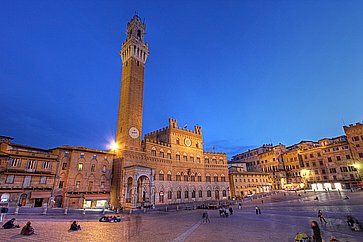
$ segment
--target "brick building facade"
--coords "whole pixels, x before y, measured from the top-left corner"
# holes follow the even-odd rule
[[[156,131],[146,134],[143,140],[141,135],[142,125],[143,94],[144,84],[144,66],[149,53],[148,44],[144,42],[145,25],[137,15],[127,24],[127,38],[122,45],[120,53],[122,60],[122,82],[120,96],[118,122],[116,137],[116,142],[118,146],[114,163],[114,169],[111,196],[112,205],[116,207],[123,206],[127,208],[135,208],[153,204],[171,204],[197,201],[220,200],[228,198],[229,190],[227,161],[226,154],[206,152],[203,148],[202,130],[200,126],[196,126],[191,130],[179,127],[176,119],[169,119],[169,126]]]

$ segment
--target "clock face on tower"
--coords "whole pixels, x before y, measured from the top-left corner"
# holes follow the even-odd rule
[[[131,127],[129,130],[129,134],[131,138],[135,139],[139,137],[139,130],[136,128],[135,127]]]
[[[184,142],[186,146],[190,147],[191,145],[191,140],[189,138],[185,138]]]

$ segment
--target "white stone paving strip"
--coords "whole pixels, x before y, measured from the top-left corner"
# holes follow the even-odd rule
[[[197,228],[201,225],[201,221],[199,221],[183,233],[181,234],[176,238],[171,242],[184,242]]]

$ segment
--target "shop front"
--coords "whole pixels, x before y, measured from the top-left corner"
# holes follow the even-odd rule
[[[94,194],[90,195],[84,195],[83,208],[108,208],[109,204],[109,200],[110,198],[109,194]]]
[[[33,202],[33,207],[41,207],[45,204],[47,204],[51,196],[51,191],[32,191],[30,197],[32,204]]]

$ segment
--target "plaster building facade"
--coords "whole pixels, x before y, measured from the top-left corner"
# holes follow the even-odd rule
[[[247,196],[260,193],[269,192],[272,190],[273,183],[273,179],[269,173],[261,172],[256,172],[246,171],[241,167],[237,166],[233,166],[229,168],[229,177],[231,193],[231,197],[239,199]]]
[[[363,153],[362,149],[363,141],[363,131],[362,124],[358,123],[356,125],[343,126],[346,135],[333,138],[325,138],[318,141],[301,141],[300,143],[287,147],[280,145],[276,146],[266,145],[237,155],[232,158],[232,163],[246,163],[246,166],[249,171],[266,172],[272,175],[274,185],[273,188],[276,189],[276,184],[280,183],[282,189],[306,189],[321,190],[348,189],[358,187],[362,187],[362,175]],[[278,147],[278,152],[274,152],[276,147]]]
[[[114,154],[106,151],[92,149],[83,147],[73,146],[61,146],[52,150],[53,154],[57,155],[58,161],[57,175],[54,190],[54,207],[81,208],[101,208],[109,206],[110,198],[111,181],[112,169],[112,165]]]
[[[9,204],[11,206],[41,207],[47,204],[52,196],[52,192],[55,180],[55,176],[57,167],[57,156],[48,150],[12,143],[12,138],[3,136],[0,136],[0,189],[1,203]]]
[[[228,171],[226,154],[207,152],[203,150],[202,128],[198,125],[192,130],[179,127],[176,119],[169,119],[168,127],[146,134],[142,141],[142,125],[143,93],[144,85],[144,67],[149,54],[148,45],[144,40],[145,26],[137,15],[127,24],[127,39],[122,45],[120,53],[122,60],[122,77],[116,138],[118,146],[114,163],[111,198],[114,207],[121,206],[132,209],[153,204],[171,204],[198,201],[218,200],[227,199],[229,195]]]

